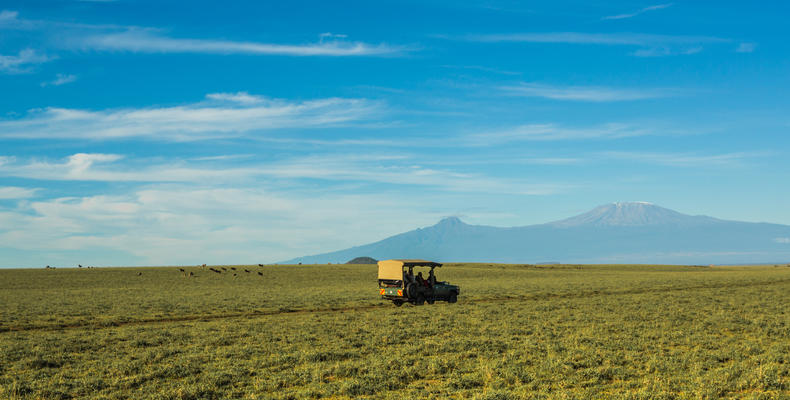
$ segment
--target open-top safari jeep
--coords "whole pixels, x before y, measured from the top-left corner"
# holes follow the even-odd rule
[[[422,305],[427,301],[430,305],[439,299],[451,303],[455,303],[460,290],[458,286],[436,280],[434,269],[443,265],[439,263],[422,260],[392,260],[378,261],[378,281],[380,294],[383,299],[391,300],[397,307],[407,302],[417,305]],[[415,277],[414,272],[415,267],[429,268],[428,277],[422,277],[421,270]]]

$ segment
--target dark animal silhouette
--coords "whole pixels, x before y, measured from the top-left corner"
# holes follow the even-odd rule
[[[244,269],[244,272],[249,273],[250,271],[246,269]]]
[[[82,268],[84,267],[80,264],[78,264],[78,268]]]
[[[224,271],[227,271],[227,268],[223,267],[220,268]]]
[[[258,272],[259,277],[260,276],[263,276],[262,272]]]
[[[261,264],[258,264],[259,267],[263,267],[265,265]]]
[[[235,267],[231,267],[231,269],[235,271],[237,269]]]
[[[137,276],[141,276],[142,274],[142,272],[138,272]]]

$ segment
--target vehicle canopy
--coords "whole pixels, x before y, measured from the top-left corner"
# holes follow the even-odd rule
[[[403,268],[406,267],[411,268],[421,266],[433,268],[442,266],[442,264],[430,261],[415,259],[393,259],[389,260],[378,261],[378,280],[399,280],[403,279]]]

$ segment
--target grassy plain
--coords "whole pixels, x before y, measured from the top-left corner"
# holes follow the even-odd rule
[[[0,398],[103,398],[200,399],[373,398],[586,399],[609,398],[642,399],[790,398],[790,267],[744,267],[610,266],[451,264],[439,271],[439,277],[462,287],[459,303],[395,307],[378,299],[375,266],[238,266],[221,274],[193,267],[194,278],[184,277],[177,267],[31,270],[0,270]]]

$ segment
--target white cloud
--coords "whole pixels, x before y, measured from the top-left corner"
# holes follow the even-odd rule
[[[434,222],[449,211],[442,209],[433,212],[417,211],[439,200],[428,191],[420,196],[398,196],[388,193],[355,195],[326,192],[281,194],[259,189],[239,188],[187,188],[176,186],[156,186],[134,190],[127,194],[60,198],[28,203],[24,208],[10,212],[0,211],[0,243],[7,247],[35,252],[47,263],[60,252],[79,251],[81,259],[71,258],[63,263],[102,265],[133,259],[142,264],[153,265],[274,262],[308,254],[335,250],[369,242]],[[114,253],[117,257],[103,258],[102,253]],[[346,233],[337,236],[338,229]]]
[[[555,86],[533,83],[521,83],[523,84],[512,86],[503,86],[498,89],[512,95],[531,97],[540,97],[558,100],[598,102],[627,101],[649,99],[674,96],[680,93],[678,90],[668,89],[644,89],[640,88],[628,89],[594,86]]]
[[[46,82],[42,82],[40,85],[43,87],[48,86],[58,86],[73,82],[77,80],[77,76],[69,74],[58,74],[54,80]]]
[[[0,55],[0,73],[24,73],[31,72],[33,66],[50,61],[52,58],[45,55],[39,54],[35,51],[31,49],[20,50],[17,56],[11,55]]]
[[[547,43],[589,44],[602,45],[618,45],[649,46],[677,44],[726,43],[732,41],[728,39],[708,36],[661,35],[657,34],[623,33],[596,33],[574,32],[549,32],[547,33],[524,33],[469,35],[465,38],[470,41],[489,42],[514,42]]]
[[[0,11],[0,24],[3,24],[8,23],[17,19],[18,13],[19,12],[7,10],[2,10],[4,11]]]
[[[756,43],[752,43],[744,42],[745,43],[740,43],[736,50],[736,52],[741,53],[753,53],[756,48]]]
[[[731,39],[708,36],[692,36],[630,33],[595,33],[573,32],[550,32],[546,33],[524,33],[469,35],[464,38],[469,41],[486,42],[559,43],[576,44],[620,46],[637,46],[642,48],[630,54],[641,57],[651,57],[696,54],[703,49],[703,44],[713,44],[730,43]]]
[[[124,32],[82,36],[72,39],[72,45],[83,49],[103,51],[124,51],[154,53],[193,53],[226,54],[273,55],[294,56],[394,56],[409,50],[404,47],[383,44],[375,45],[359,42],[335,41],[322,41],[318,43],[289,45],[283,44],[205,39],[185,39],[163,36],[150,29],[130,29]]]
[[[0,200],[15,199],[24,199],[29,198],[35,196],[36,192],[40,190],[36,188],[28,188],[8,186],[0,186]]]
[[[553,124],[528,124],[501,130],[468,135],[464,140],[467,144],[480,146],[488,146],[520,141],[544,141],[567,140],[612,139],[650,135],[653,131],[634,127],[630,125],[617,123],[609,123],[597,127],[587,128],[572,128],[564,127]]]
[[[214,100],[234,102],[244,104],[255,104],[260,103],[266,100],[263,96],[251,95],[246,92],[237,92],[235,93],[214,93],[206,95],[206,98]]]
[[[380,103],[362,99],[331,98],[297,102],[274,100],[264,101],[262,97],[236,93],[208,95],[211,100],[225,100],[221,104],[199,103],[171,107],[131,108],[96,111],[50,107],[42,110],[36,110],[22,118],[0,121],[0,138],[46,139],[50,138],[113,139],[135,137],[167,141],[186,141],[241,136],[260,131],[288,128],[309,128],[333,126],[363,120],[381,111]]]
[[[93,154],[79,153],[68,157],[63,162],[35,161],[6,163],[0,170],[0,175],[39,180],[124,182],[174,182],[208,184],[213,183],[243,182],[265,178],[293,184],[303,180],[322,180],[331,184],[359,183],[416,186],[420,186],[442,191],[469,193],[493,193],[531,195],[547,195],[565,191],[570,187],[562,184],[534,182],[527,179],[504,179],[476,173],[430,168],[415,163],[410,157],[389,154],[356,156],[344,154],[337,156],[307,156],[269,163],[251,163],[229,166],[218,164],[193,164],[183,160],[172,161],[168,163],[154,163],[140,160],[117,163],[124,157],[113,154]]]
[[[745,160],[751,158],[764,157],[766,153],[754,153],[744,152],[717,154],[675,153],[658,153],[636,152],[615,152],[604,152],[600,155],[606,159],[628,160],[677,167],[699,167],[722,166],[736,165]]]
[[[319,34],[319,38],[322,43],[324,39],[331,38],[329,39],[334,38],[344,39],[348,37],[346,34],[334,34],[330,32],[327,32]]]
[[[777,243],[790,244],[790,238],[786,237],[778,237],[780,238],[776,238],[773,240]]]
[[[703,50],[703,46],[697,46],[681,48],[675,48],[664,46],[660,47],[656,47],[641,49],[634,51],[631,55],[638,57],[659,57],[675,55],[691,55],[699,53]]]
[[[646,12],[663,9],[667,8],[673,5],[673,3],[668,3],[664,4],[661,4],[645,7],[637,11],[630,13],[621,14],[610,16],[603,17],[602,20],[615,20],[631,18]]]

